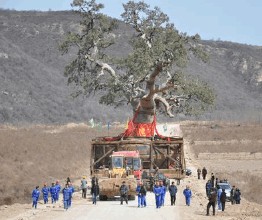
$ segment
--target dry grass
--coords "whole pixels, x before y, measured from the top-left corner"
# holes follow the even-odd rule
[[[242,152],[249,152],[253,153],[258,152],[262,152],[262,139],[261,135],[262,129],[262,124],[244,124],[226,123],[216,122],[218,123],[210,122],[204,123],[197,123],[182,125],[182,127],[185,139],[189,141],[196,156],[200,153],[219,153]]]
[[[76,126],[70,125],[65,126],[35,126],[23,128],[18,128],[0,127],[0,158],[1,162],[0,175],[0,204],[10,204],[16,202],[28,202],[33,188],[37,185],[42,186],[45,181],[49,184],[58,179],[63,185],[67,175],[73,179],[78,179],[84,174],[89,174],[90,150],[90,140],[96,136],[108,135],[106,127],[101,130],[93,129],[82,125]],[[110,135],[117,135],[121,129],[119,128],[114,129],[110,129]]]

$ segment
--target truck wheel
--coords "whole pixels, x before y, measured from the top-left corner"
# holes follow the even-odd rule
[[[100,195],[99,198],[100,201],[107,201],[107,196],[105,195]]]
[[[135,200],[135,195],[128,195],[128,200]]]

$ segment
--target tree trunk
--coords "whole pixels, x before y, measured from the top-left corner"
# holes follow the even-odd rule
[[[140,100],[140,104],[136,112],[134,112],[134,122],[137,123],[152,123],[154,119],[155,111],[155,103],[153,97],[145,97],[147,98],[143,98]]]

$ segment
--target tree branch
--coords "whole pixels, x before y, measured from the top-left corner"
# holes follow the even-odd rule
[[[174,116],[171,111],[172,107],[167,101],[164,97],[161,96],[156,94],[154,98],[154,99],[159,101],[163,103],[167,114],[171,117],[175,117]]]

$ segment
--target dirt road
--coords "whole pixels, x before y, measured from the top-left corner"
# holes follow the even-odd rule
[[[53,206],[51,204],[47,205],[41,204],[38,205],[38,209],[35,210],[28,207],[28,210],[18,215],[8,219],[12,220],[16,219],[30,219],[45,220],[49,219],[70,220],[82,220],[89,219],[96,220],[105,219],[109,220],[122,219],[128,220],[141,219],[142,216],[144,220],[145,219],[163,219],[161,220],[170,219],[181,219],[179,213],[181,206],[185,206],[181,199],[179,198],[176,206],[170,206],[170,198],[167,193],[166,200],[166,205],[160,209],[156,209],[154,201],[154,194],[150,192],[147,195],[147,207],[143,208],[137,208],[137,200],[133,200],[126,204],[120,205],[120,201],[98,201],[96,206],[92,204],[90,194],[87,199],[81,199],[81,192],[76,192],[73,199],[73,204],[71,208],[65,211],[62,206],[62,201],[61,201]]]

